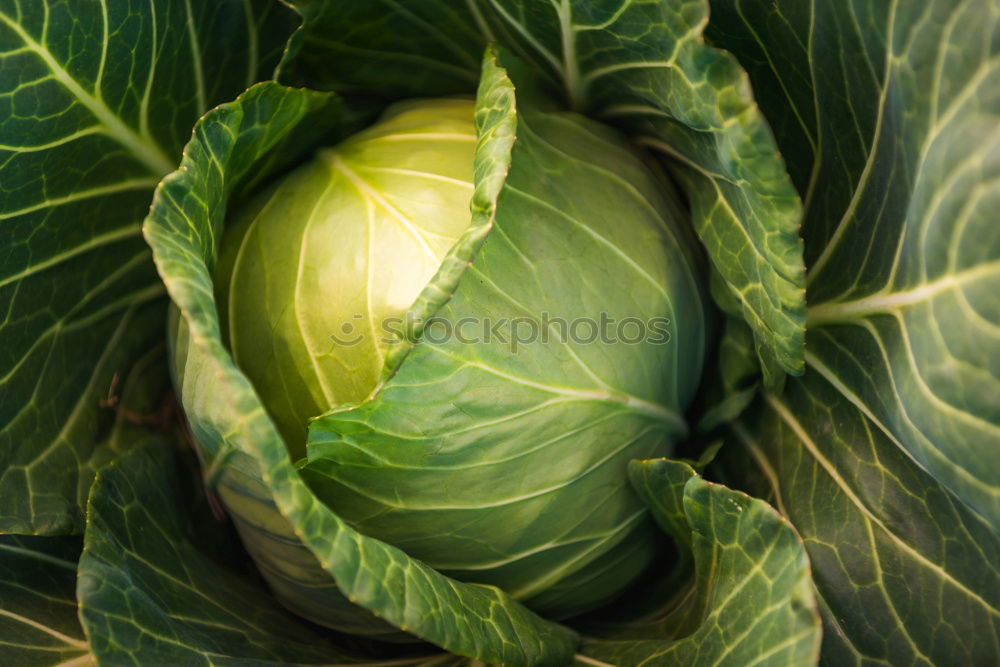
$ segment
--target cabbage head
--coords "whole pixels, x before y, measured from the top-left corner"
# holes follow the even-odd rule
[[[370,127],[311,157],[238,210],[223,243],[216,279],[223,326],[234,361],[246,373],[273,419],[317,496],[355,527],[460,580],[494,585],[549,617],[568,617],[598,605],[626,588],[656,557],[660,540],[628,478],[628,461],[670,455],[674,439],[686,432],[683,412],[699,382],[707,332],[698,254],[683,229],[688,221],[671,189],[616,132],[569,112],[527,112],[519,116],[509,171],[491,220],[478,219],[470,207],[474,185],[473,163],[477,139],[471,99],[438,99],[397,103]]]

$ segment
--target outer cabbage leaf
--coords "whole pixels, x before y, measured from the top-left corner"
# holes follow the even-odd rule
[[[230,98],[273,68],[294,14],[267,0],[108,2],[36,0],[0,1],[0,400],[0,531],[39,533],[79,532],[83,528],[82,509],[93,472],[128,443],[107,437],[114,422],[113,412],[98,407],[116,377],[126,375],[131,364],[159,341],[163,331],[164,292],[139,231],[157,181],[173,169],[195,120],[211,105]]]
[[[168,291],[180,311],[182,331],[188,338],[177,359],[179,389],[196,438],[205,448],[206,463],[218,481],[219,492],[232,513],[245,518],[238,521],[250,549],[286,549],[279,561],[306,580],[325,570],[328,575],[327,593],[335,582],[343,594],[399,627],[458,654],[515,665],[559,665],[568,662],[577,640],[572,632],[541,619],[497,589],[455,582],[390,546],[354,531],[310,492],[289,459],[288,452],[246,377],[235,367],[222,344],[211,286],[212,239],[220,232],[229,193],[277,142],[290,136],[295,147],[282,146],[284,154],[302,154],[302,141],[318,140],[321,126],[335,118],[326,95],[265,84],[253,87],[234,103],[219,108],[199,123],[180,170],[164,181],[146,224],[146,234]],[[477,120],[482,138],[479,184],[488,192],[505,170],[502,145],[513,140],[504,128],[513,106],[513,91],[502,70],[487,59]]]
[[[703,44],[702,34],[707,18],[707,1],[665,2],[661,0],[599,1],[474,0],[467,3],[379,1],[367,4],[301,0],[294,3],[306,18],[285,63],[285,78],[305,77],[306,81],[343,91],[393,97],[429,94],[422,89],[430,79],[433,94],[467,90],[468,55],[474,44],[495,41],[525,59],[573,109],[618,125],[671,158],[692,205],[696,228],[725,284],[752,329],[769,383],[777,387],[783,369],[796,375],[802,372],[805,307],[802,245],[798,235],[800,205],[765,121],[752,98],[745,74],[731,56]]]
[[[916,3],[824,0],[807,5],[792,1],[741,0],[717,3],[713,37],[736,50],[750,70],[763,107],[778,130],[778,138],[806,204],[803,232],[809,269],[809,369],[832,384],[868,421],[992,525],[1000,529],[1000,297],[1000,103],[1000,12],[994,0],[934,0]]]
[[[487,43],[475,22],[476,4],[463,2],[376,0],[369,2],[342,2],[338,0],[289,0],[290,4],[302,15],[303,25],[293,36],[279,70],[279,81],[335,91],[348,96],[354,93],[388,99],[437,96],[474,91],[479,81],[482,50]]]
[[[212,529],[208,526],[195,530],[191,524],[212,522],[211,514],[203,511],[192,520],[191,513],[205,508],[183,495],[188,485],[180,479],[168,448],[161,442],[150,441],[135,448],[98,472],[89,500],[87,525],[77,587],[80,612],[94,655],[106,665],[184,664],[281,665],[291,664],[382,664],[335,646],[329,639],[279,606],[266,589],[212,559],[191,538]],[[421,658],[399,664],[419,664]]]
[[[768,395],[765,407],[739,431],[741,439],[765,475],[754,491],[774,498],[775,505],[794,523],[808,549],[824,624],[823,660],[827,664],[995,664],[1000,654],[1000,537],[942,485],[912,462],[893,440],[839,393],[838,388],[815,373],[793,383],[781,398]],[[752,463],[738,460],[734,466],[745,473]]]
[[[7,662],[19,665],[44,665],[57,664],[82,667],[94,663],[89,641],[80,625],[76,592],[78,576],[77,562],[81,551],[80,539],[76,537],[30,537],[0,536],[0,651]],[[105,401],[109,409],[114,408],[112,424],[100,445],[111,451],[122,451],[150,438],[151,427],[162,426],[174,413],[172,401],[164,402],[165,353],[163,345],[157,345],[135,361],[122,382]]]
[[[6,664],[29,666],[61,665],[83,667],[95,664],[78,618],[75,591],[77,574],[76,565],[81,546],[79,537],[38,537],[5,535],[0,537],[0,648]]]
[[[657,614],[621,627],[609,626],[592,634],[607,638],[586,640],[582,653],[591,659],[577,664],[644,665],[746,665],[750,664],[803,665],[817,661],[821,637],[819,617],[811,584],[809,563],[802,542],[790,524],[765,502],[702,479],[688,464],[661,459],[633,462],[630,473],[633,482],[659,522],[681,548],[682,568],[693,557],[694,578],[679,588]]]

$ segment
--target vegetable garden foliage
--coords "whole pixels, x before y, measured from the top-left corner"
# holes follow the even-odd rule
[[[266,1],[0,0],[0,662],[7,664],[331,664],[386,665],[992,664],[1000,660],[1000,228],[1000,13],[994,1],[674,0]],[[296,401],[307,417],[289,430],[276,415],[274,384],[239,343],[274,274],[236,283],[226,248],[240,217],[320,155],[346,156],[360,226],[394,211],[414,220],[434,189],[408,181],[435,173],[472,204],[430,277],[406,277],[406,252],[392,261],[414,317],[405,336],[378,351],[369,389],[346,404]],[[422,327],[432,314],[451,319],[549,310],[569,318],[603,311],[669,318],[669,345],[530,345],[516,354],[497,344],[432,343]],[[334,148],[401,100],[445,97],[467,113],[468,162],[462,173]],[[342,283],[390,266],[369,253],[364,275],[343,269],[356,254],[334,238],[312,252],[341,262]],[[299,279],[289,300],[322,321],[323,303],[298,294]],[[258,246],[265,270],[281,263],[281,242]],[[297,190],[304,212],[323,198]],[[263,231],[282,242],[280,216]]]

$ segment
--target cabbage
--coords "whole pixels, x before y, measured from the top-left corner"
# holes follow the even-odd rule
[[[697,253],[685,232],[686,218],[668,182],[654,174],[616,133],[572,113],[527,112],[519,116],[511,165],[492,221],[476,221],[470,211],[476,138],[472,100],[405,101],[390,108],[377,123],[295,168],[238,211],[222,246],[216,281],[224,327],[235,363],[246,373],[296,458],[306,453],[306,428],[311,422],[307,458],[300,467],[317,496],[364,534],[386,541],[459,580],[491,584],[555,619],[582,612],[614,596],[640,575],[658,553],[656,533],[627,478],[628,460],[669,455],[672,442],[686,431],[683,412],[699,382],[708,327]],[[446,259],[462,258],[459,275],[440,269]],[[458,239],[485,230],[475,249]],[[312,619],[338,625],[314,613]]]
[[[1000,195],[1000,19],[995,0],[896,2],[749,0],[186,1],[6,0],[0,7],[0,665],[366,665],[543,667],[665,665],[1000,664]]]

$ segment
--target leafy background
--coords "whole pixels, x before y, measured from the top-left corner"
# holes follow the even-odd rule
[[[996,456],[1000,433],[1000,304],[998,300],[1000,232],[995,223],[1000,167],[1000,70],[996,3],[985,1],[818,3],[814,13],[795,12],[789,5],[741,1],[717,8],[712,35],[744,57],[768,117],[780,129],[779,141],[806,204],[802,227],[809,271],[808,364],[814,375],[825,377],[919,463],[996,528],[1000,525],[1000,470]]]
[[[709,9],[703,0],[607,2],[340,3],[305,0],[295,3],[307,21],[280,64],[281,81],[340,91],[360,113],[387,97],[468,91],[476,85],[482,45],[491,36],[528,61],[573,105],[618,125],[665,154],[676,178],[687,187],[701,236],[722,276],[715,293],[729,314],[724,341],[731,390],[757,354],[770,389],[735,426],[712,474],[772,502],[805,542],[823,625],[823,659],[829,664],[991,664],[1000,653],[998,555],[1000,407],[1000,228],[994,223],[1000,189],[1000,8],[991,0],[816,0],[721,0],[712,3],[707,41],[733,53],[748,73],[762,116],[734,59],[699,42]],[[85,502],[96,470],[147,438],[140,431],[164,421],[162,346],[164,292],[139,233],[155,182],[175,168],[194,122],[208,109],[270,75],[296,22],[294,13],[271,1],[0,2],[0,509],[0,533],[82,533]],[[74,616],[74,568],[80,538],[0,537],[0,569],[5,587],[0,604],[0,642],[25,664],[88,663],[90,648],[110,662],[180,650],[207,662],[309,661],[320,641],[312,627],[281,613],[263,620],[269,635],[255,635],[253,620],[206,602],[200,589],[257,601],[264,591],[227,575],[228,565],[208,565],[212,582],[161,559],[166,552],[193,559],[206,544],[184,542],[170,516],[152,524],[141,505],[169,502],[160,443],[151,442],[102,472],[90,498],[96,517],[120,517],[88,528],[80,592],[91,648]],[[669,604],[618,627],[595,627],[578,661],[654,662],[663,652],[711,657],[669,640]],[[699,526],[696,502],[667,497],[674,509],[657,514],[678,540]],[[815,632],[762,657],[772,663],[811,655]],[[705,542],[736,560],[752,550],[729,537]],[[127,598],[140,622],[109,623],[111,610]],[[809,275],[807,312],[796,228],[800,223]],[[780,369],[806,373],[779,392]],[[450,664],[457,659],[435,654],[407,664]],[[708,492],[697,482],[684,481],[682,498]],[[694,625],[715,608],[706,596]],[[212,244],[213,234],[195,234],[188,242]],[[645,631],[656,645],[634,648]],[[630,646],[614,646],[616,635],[632,637]]]
[[[808,267],[807,372],[780,396],[767,396],[737,434],[765,475],[755,491],[773,499],[793,521],[809,549],[824,618],[824,654],[834,665],[869,661],[942,664],[984,664],[996,660],[1000,619],[997,546],[1000,433],[1000,241],[995,213],[1000,192],[1000,8],[991,1],[777,3],[741,0],[715,3],[709,37],[733,50],[745,65],[804,201],[803,234]]]
[[[292,12],[268,0],[117,2],[6,0],[0,3],[0,309],[0,532],[39,534],[82,532],[83,508],[95,470],[128,447],[128,440],[115,436],[115,411],[100,409],[101,401],[120,387],[134,362],[163,341],[165,294],[140,231],[155,184],[175,168],[195,120],[211,106],[234,97],[254,81],[270,75],[296,17]]]

